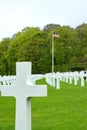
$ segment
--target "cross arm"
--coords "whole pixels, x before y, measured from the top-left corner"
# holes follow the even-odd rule
[[[29,87],[29,91],[26,93],[28,93],[27,97],[29,94],[29,97],[42,97],[43,95],[43,97],[47,96],[47,85],[35,85],[33,86],[32,84],[31,86],[27,86]]]

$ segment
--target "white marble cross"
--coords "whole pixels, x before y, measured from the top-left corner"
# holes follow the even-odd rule
[[[31,97],[46,96],[47,96],[47,86],[45,85],[33,85],[31,81],[31,62],[17,62],[16,65],[16,80],[15,84],[14,84],[10,86],[4,87],[6,86],[0,87],[1,92],[1,96],[12,96],[16,98],[16,111],[15,130],[31,130]]]

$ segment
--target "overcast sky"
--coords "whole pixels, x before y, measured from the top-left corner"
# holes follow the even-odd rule
[[[37,26],[41,28],[42,28],[46,25],[51,23],[63,25],[68,25],[72,27],[75,27],[83,23],[87,23],[87,0],[0,0],[0,40],[3,38],[7,37],[11,37],[16,33],[19,31],[21,31],[24,27],[31,26],[35,27]]]

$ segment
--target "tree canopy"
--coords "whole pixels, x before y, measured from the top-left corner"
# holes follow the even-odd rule
[[[70,71],[72,67],[81,67],[83,66],[85,70],[87,67],[87,24],[83,24],[76,27],[77,28],[72,28],[69,26],[62,26],[55,24],[49,24],[45,26],[44,27],[42,30],[38,27],[26,27],[12,36],[12,38],[5,38],[1,41],[0,42],[0,75],[10,75],[15,74],[15,65],[17,61],[28,61],[32,62],[32,72],[35,73],[46,73],[51,72],[52,46],[52,31],[61,36],[59,38],[55,38],[54,41],[54,50],[55,54],[54,55],[55,67],[55,71]]]

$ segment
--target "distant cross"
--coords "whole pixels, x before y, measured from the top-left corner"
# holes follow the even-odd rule
[[[31,62],[17,62],[16,65],[16,81],[14,85],[5,87],[5,86],[0,87],[2,97],[3,96],[12,96],[16,98],[16,117],[15,126],[15,130],[31,130],[31,97],[46,96],[47,96],[47,86],[45,85],[33,85],[31,81]]]

